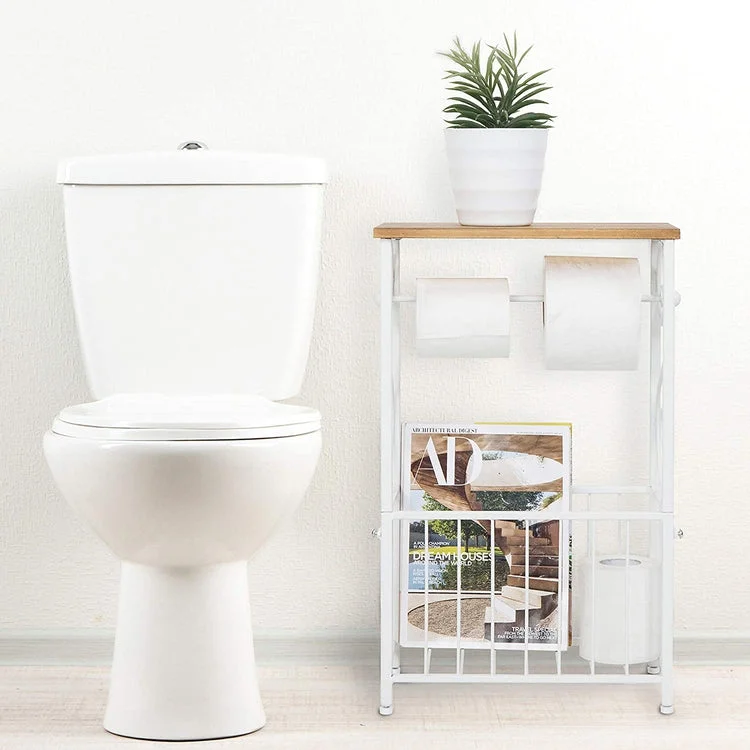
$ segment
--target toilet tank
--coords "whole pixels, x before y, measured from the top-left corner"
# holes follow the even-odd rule
[[[319,265],[322,201],[326,170],[320,159],[282,155],[218,152],[202,149],[78,158],[61,161],[57,181],[63,185],[66,236],[74,306],[89,386],[96,399],[117,393],[214,394],[258,394],[277,401],[299,393],[306,366],[312,330]]]

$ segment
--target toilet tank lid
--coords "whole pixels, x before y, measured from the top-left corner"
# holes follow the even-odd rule
[[[75,157],[60,160],[58,167],[57,183],[68,185],[197,185],[201,184],[222,185],[284,185],[324,184],[329,180],[325,162],[321,158],[287,154],[217,151],[206,149],[183,150]]]

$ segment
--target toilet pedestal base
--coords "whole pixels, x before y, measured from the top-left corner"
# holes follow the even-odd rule
[[[156,740],[194,740],[231,737],[256,731],[265,724],[265,716],[257,684],[247,583],[247,564],[243,561],[195,568],[160,568],[123,562],[119,609],[109,697],[104,726],[109,732],[129,737]]]

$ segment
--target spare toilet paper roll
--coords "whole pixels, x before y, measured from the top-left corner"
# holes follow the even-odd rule
[[[547,369],[564,370],[637,370],[640,344],[641,301],[639,264],[637,258],[585,257],[570,257],[554,256],[545,258],[544,322],[545,361]]]
[[[660,653],[658,631],[659,595],[659,564],[652,558],[630,555],[628,566],[624,555],[596,556],[593,571],[591,558],[583,559],[575,573],[574,584],[582,593],[580,620],[580,657],[604,664],[619,665],[650,662],[658,659]]]
[[[487,358],[508,357],[510,349],[510,309],[509,286],[507,278],[417,278],[416,283],[416,347],[419,357],[464,357]]]

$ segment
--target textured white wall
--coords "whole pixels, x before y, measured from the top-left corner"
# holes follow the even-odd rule
[[[59,408],[87,398],[68,289],[59,191],[53,180],[59,156],[174,147],[185,139],[201,139],[216,148],[310,152],[327,157],[333,177],[328,193],[323,269],[310,369],[301,401],[319,407],[325,418],[326,447],[310,498],[279,544],[262,552],[252,567],[256,624],[260,629],[371,630],[377,622],[377,544],[368,534],[377,523],[377,247],[369,238],[372,225],[389,220],[453,220],[442,144],[442,62],[434,53],[454,37],[495,39],[517,28],[523,42],[536,42],[533,65],[553,66],[553,107],[559,117],[551,141],[538,220],[669,220],[684,229],[678,248],[679,328],[677,482],[685,539],[678,548],[678,627],[685,630],[747,629],[750,583],[743,532],[750,522],[742,481],[750,403],[745,394],[749,363],[746,241],[743,236],[748,170],[745,28],[732,20],[733,4],[720,1],[698,13],[685,3],[512,0],[261,1],[220,0],[209,4],[138,0],[117,4],[83,0],[6,4],[0,24],[0,369],[0,626],[19,628],[112,626],[118,576],[116,561],[56,494],[44,465],[39,439]],[[514,359],[492,364],[406,361],[404,382],[411,418],[572,419],[576,424],[576,468],[579,480],[642,479],[644,375],[550,374],[541,370],[541,332],[538,311],[517,310]],[[415,249],[407,270],[510,273],[516,291],[539,289],[541,247],[516,244],[499,261],[494,250],[435,245],[436,255]]]

